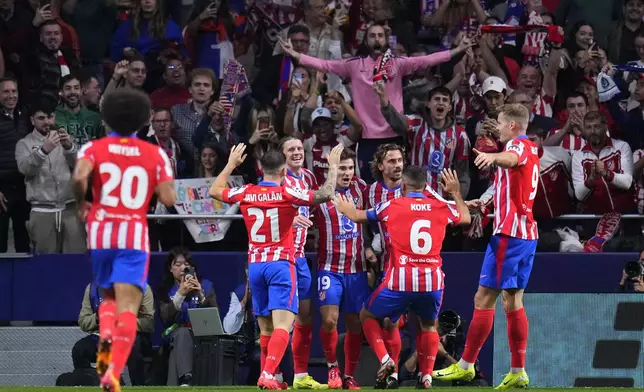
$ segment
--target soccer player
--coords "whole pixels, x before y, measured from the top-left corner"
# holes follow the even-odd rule
[[[96,368],[101,380],[101,386],[105,392],[120,392],[119,381],[136,337],[137,315],[147,281],[149,257],[149,243],[146,213],[151,199],[155,193],[162,204],[169,207],[174,205],[176,198],[173,183],[173,173],[172,166],[165,152],[159,147],[134,137],[134,133],[148,122],[151,110],[149,98],[144,93],[124,88],[103,97],[101,112],[108,134],[105,138],[85,144],[78,152],[78,159],[72,181],[74,195],[80,207],[81,218],[86,219],[88,228],[87,241],[93,266],[95,280],[101,289],[104,300],[98,308],[99,326],[99,343]],[[84,201],[90,175],[92,179],[93,202],[89,205]]]
[[[379,222],[389,237],[390,249],[390,261],[384,280],[370,296],[360,314],[365,335],[381,364],[375,383],[380,384],[395,371],[395,363],[386,350],[379,321],[386,317],[397,318],[409,309],[420,318],[421,329],[418,337],[423,355],[419,355],[419,367],[422,373],[422,388],[431,389],[432,372],[439,345],[439,337],[435,326],[442,299],[444,274],[441,269],[442,260],[440,253],[447,225],[452,224],[470,225],[470,215],[460,192],[460,183],[454,170],[446,169],[440,174],[444,192],[453,196],[455,205],[441,198],[431,198],[424,195],[427,178],[426,170],[416,166],[408,166],[404,171],[402,184],[404,197],[381,203],[376,207],[365,211],[356,209],[352,202],[339,196],[333,201],[338,210],[354,222]]]
[[[312,226],[308,206],[300,206],[293,225],[298,294],[299,301],[298,308],[298,313],[295,318],[292,340],[292,347],[294,367],[294,375],[293,388],[298,389],[327,389],[326,385],[319,383],[308,374],[308,366],[312,336],[311,293],[311,273],[304,252],[307,236],[307,229]],[[294,137],[289,136],[282,139],[280,143],[280,149],[286,157],[286,175],[284,181],[285,185],[300,191],[317,190],[319,185],[313,173],[304,167],[304,149],[302,141]]]
[[[375,208],[378,204],[402,197],[402,176],[404,164],[404,149],[399,145],[392,143],[387,143],[379,146],[370,165],[371,172],[376,182],[368,186],[365,195],[367,209]],[[388,253],[387,234],[384,230],[381,223],[377,222],[373,228],[377,228],[378,236],[381,251],[380,258],[376,257],[368,237],[365,246],[365,256],[371,263],[375,261],[378,265],[371,265],[377,269],[378,284],[382,281],[388,262]],[[386,318],[383,322],[383,337],[387,350],[397,367],[402,347],[398,322]],[[397,370],[386,382],[390,384],[397,384]],[[377,389],[383,389],[387,385],[377,385]]]
[[[497,389],[504,389],[529,386],[529,378],[524,369],[528,334],[528,322],[523,305],[523,293],[529,278],[536,249],[538,235],[537,224],[533,217],[533,203],[537,194],[540,170],[538,148],[526,135],[529,119],[529,111],[518,103],[503,106],[498,118],[499,139],[505,146],[501,153],[484,153],[474,150],[477,155],[474,162],[479,169],[497,166],[494,182],[494,224],[493,235],[487,248],[481,271],[478,290],[474,298],[474,313],[469,327],[464,351],[459,362],[434,373],[434,379],[470,381],[475,375],[474,364],[480,350],[492,329],[496,300],[501,293],[508,326],[508,336],[511,355],[511,369]]]
[[[289,332],[298,311],[298,298],[292,226],[300,206],[309,206],[328,201],[333,196],[342,146],[338,146],[332,150],[328,158],[329,169],[327,182],[318,190],[304,192],[280,185],[284,180],[286,170],[285,157],[282,151],[272,150],[265,153],[260,160],[265,179],[257,185],[247,185],[237,188],[227,189],[228,178],[235,168],[244,162],[246,145],[238,144],[231,150],[228,163],[212,185],[209,193],[213,198],[229,204],[239,202],[242,214],[248,230],[249,242],[249,278],[254,312],[257,317],[260,329],[261,365],[263,371],[258,381],[259,388],[273,390],[282,389],[282,385],[274,376],[289,342]]]
[[[363,228],[338,212],[331,201],[317,206],[315,213],[316,224],[319,230],[318,264],[318,296],[322,321],[320,335],[322,346],[328,365],[328,388],[333,389],[360,389],[353,376],[359,359],[362,339],[362,329],[359,317],[360,310],[371,290],[368,283],[367,270],[363,246]],[[349,150],[344,150],[340,160],[335,191],[353,200],[360,206],[364,205],[363,197],[366,185],[363,181],[355,177],[355,154]],[[345,360],[344,379],[340,373],[336,353],[338,339],[337,324],[340,311],[344,314],[347,332],[344,344]]]

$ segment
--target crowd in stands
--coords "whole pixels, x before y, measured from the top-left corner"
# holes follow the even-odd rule
[[[541,224],[540,250],[559,250],[561,236],[554,230],[566,226],[579,233],[581,241],[614,237],[603,249],[632,250],[638,248],[643,226],[636,220],[620,220],[618,214],[643,213],[644,114],[644,0],[279,0],[196,0],[189,2],[177,0],[0,0],[0,252],[7,252],[10,226],[16,251],[41,253],[84,252],[85,233],[69,188],[76,151],[88,141],[104,136],[100,114],[100,95],[126,87],[148,92],[155,110],[149,124],[138,136],[162,146],[171,158],[177,178],[215,177],[226,161],[229,148],[240,141],[249,144],[249,158],[240,173],[246,182],[255,182],[261,175],[256,158],[276,147],[283,136],[295,136],[304,142],[306,167],[324,180],[327,154],[337,142],[357,151],[356,174],[367,183],[375,181],[369,165],[379,144],[395,142],[406,148],[407,162],[427,168],[430,188],[442,195],[436,176],[445,167],[455,168],[476,218],[468,230],[453,230],[446,240],[445,250],[479,250],[484,246],[490,228],[492,171],[478,170],[472,163],[476,151],[499,152],[495,117],[503,103],[522,103],[531,111],[529,137],[540,145],[541,172],[533,178],[538,184],[534,212]],[[153,221],[153,249],[167,250],[182,242],[195,250],[244,249],[243,224],[235,222],[224,241],[195,245],[179,221]],[[600,214],[611,223],[595,232],[597,221],[553,220],[556,216],[575,213]],[[232,97],[221,93],[227,77],[246,80]],[[241,68],[225,68],[228,60],[236,60]],[[379,47],[379,34],[384,34],[385,46]]]

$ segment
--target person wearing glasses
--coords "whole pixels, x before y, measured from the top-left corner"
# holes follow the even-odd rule
[[[170,108],[176,105],[186,104],[191,97],[191,95],[186,85],[187,83],[185,65],[182,59],[179,55],[174,54],[167,57],[165,62],[165,66],[163,74],[164,86],[159,88],[152,92],[150,96],[153,107],[160,108],[165,107]]]

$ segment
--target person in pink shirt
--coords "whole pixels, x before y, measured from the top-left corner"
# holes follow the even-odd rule
[[[295,52],[290,41],[279,40],[283,51],[297,61],[302,66],[315,69],[323,72],[336,74],[345,80],[350,80],[354,99],[355,110],[363,123],[362,138],[358,146],[358,161],[361,177],[368,182],[373,182],[369,168],[369,164],[378,146],[383,143],[403,143],[400,137],[395,134],[380,112],[379,100],[372,88],[374,81],[374,75],[383,71],[375,72],[380,63],[380,59],[388,49],[388,35],[383,25],[375,24],[368,28],[365,39],[365,43],[369,50],[369,55],[365,57],[358,57],[341,60],[322,60]],[[411,74],[420,69],[427,68],[448,61],[453,57],[473,46],[472,40],[462,39],[457,48],[419,57],[399,57],[393,56],[385,68],[387,77],[386,90],[391,103],[398,112],[403,111],[402,80],[404,76]]]

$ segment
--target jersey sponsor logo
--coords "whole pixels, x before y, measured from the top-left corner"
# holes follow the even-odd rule
[[[444,155],[442,152],[438,151],[434,151],[431,155],[430,162],[430,170],[436,172],[440,170],[443,166],[444,160]]]
[[[510,143],[512,144],[508,144],[507,151],[514,151],[518,153],[520,155],[523,153],[524,149],[524,148],[523,144],[519,143]]]
[[[341,226],[343,233],[353,233],[357,227],[356,223],[352,221],[348,218],[342,214],[341,219]]]
[[[405,255],[401,255],[399,258],[399,264],[404,266],[405,265],[406,265],[408,261],[408,257]]]
[[[99,221],[103,221],[105,218],[106,212],[103,208],[96,210],[95,217],[96,220]]]
[[[272,193],[262,194],[264,193],[256,194],[246,194],[244,197],[244,201],[249,202],[261,202],[280,201],[284,199],[282,199],[282,195],[281,193],[271,192]]]

